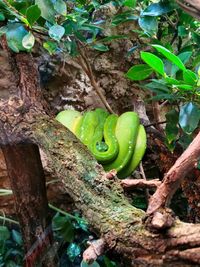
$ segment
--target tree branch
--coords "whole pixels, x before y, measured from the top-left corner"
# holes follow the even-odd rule
[[[173,195],[176,191],[180,185],[181,182],[184,178],[192,169],[196,168],[197,163],[200,158],[200,131],[193,141],[189,146],[178,159],[172,167],[165,176],[163,181],[154,194],[150,199],[149,204],[147,211],[147,214],[151,214],[153,213],[161,207],[164,207],[169,204],[170,201]]]

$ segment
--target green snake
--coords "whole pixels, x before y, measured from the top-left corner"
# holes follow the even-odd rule
[[[105,170],[108,171],[115,169],[119,178],[125,178],[132,174],[139,164],[146,150],[146,133],[143,125],[140,124],[138,116],[136,112],[126,112],[119,116],[114,114],[110,114],[106,111],[100,108],[98,108],[93,111],[88,111],[83,114],[75,110],[65,110],[60,112],[55,118],[66,127],[80,139],[83,144],[87,146],[98,162],[102,164]]]

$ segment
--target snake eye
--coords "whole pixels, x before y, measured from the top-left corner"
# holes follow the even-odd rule
[[[103,142],[98,142],[96,143],[96,147],[99,152],[106,152],[108,150],[108,146],[105,142],[101,141]]]

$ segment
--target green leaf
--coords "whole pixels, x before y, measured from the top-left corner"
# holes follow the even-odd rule
[[[164,47],[160,45],[152,45],[152,47],[153,47],[164,56],[173,63],[178,66],[181,70],[185,71],[186,69],[183,63],[180,58],[172,53],[167,49]]]
[[[125,6],[132,8],[134,8],[136,5],[137,0],[125,0],[123,4]]]
[[[180,110],[179,119],[179,123],[181,127],[185,133],[190,134],[197,128],[200,118],[200,111],[199,107],[191,102],[190,102],[186,104],[182,106],[181,106]]]
[[[112,25],[115,25],[116,26],[120,24],[121,23],[127,22],[130,21],[135,21],[139,18],[137,16],[133,15],[133,14],[132,10],[130,13],[130,11],[126,11],[124,12],[119,14],[113,17],[112,21]]]
[[[169,84],[174,85],[178,85],[182,82],[178,80],[170,77],[165,77],[165,81]]]
[[[0,21],[4,21],[5,19],[5,17],[3,13],[1,11],[0,14]]]
[[[161,2],[151,4],[143,11],[141,15],[144,16],[158,16],[168,13],[174,9],[175,7],[176,6],[170,3],[170,2],[163,1],[165,2],[163,2],[159,1]]]
[[[132,205],[137,208],[141,209],[146,210],[147,206],[147,202],[146,201],[145,196],[134,196],[132,201]]]
[[[100,265],[95,261],[91,264],[89,264],[82,260],[80,267],[100,267]]]
[[[27,49],[28,50],[29,50],[33,47],[35,43],[35,39],[34,35],[30,32],[28,34],[23,37],[22,42],[23,47]]]
[[[170,91],[166,84],[162,82],[162,79],[160,83],[160,80],[155,80],[145,85],[145,89],[146,88],[158,94],[163,93],[170,93]]]
[[[104,262],[106,266],[107,267],[117,267],[116,263],[110,260],[108,257],[104,256],[104,258],[103,256]]]
[[[52,226],[53,230],[58,233],[59,237],[61,237],[67,242],[72,242],[74,238],[74,228],[70,219],[66,216],[62,216],[58,214],[55,217],[54,215]]]
[[[51,55],[55,54],[57,50],[57,44],[56,43],[51,41],[46,41],[48,42],[44,42],[43,45],[43,46],[49,53]]]
[[[56,0],[56,2],[54,4],[54,8],[57,12],[58,13],[64,16],[68,13],[67,12],[66,2],[62,0]]]
[[[81,253],[81,249],[80,246],[75,243],[71,243],[68,247],[67,250],[67,254],[71,262],[73,262],[77,256],[78,257]]]
[[[59,42],[63,36],[65,32],[65,28],[59,25],[52,25],[54,26],[50,27],[49,32],[49,36],[53,39]]]
[[[183,78],[185,82],[189,84],[194,86],[195,85],[196,85],[198,77],[197,76],[195,72],[194,74],[194,72],[190,70],[187,70],[183,72]]]
[[[156,17],[146,16],[142,17],[140,17],[138,21],[139,25],[143,30],[146,33],[150,35],[151,35],[151,36],[156,34],[158,30],[158,22]]]
[[[130,79],[131,80],[135,81],[139,80],[143,80],[150,76],[150,75],[153,71],[152,68],[145,64],[140,64],[142,65],[137,65],[130,68],[126,74],[126,77]]]
[[[18,53],[20,51],[26,51],[22,44],[22,41],[25,35],[28,33],[22,25],[18,23],[14,24],[9,24],[6,33],[6,37],[9,48],[13,50],[14,52]]]
[[[99,43],[99,44],[92,45],[91,47],[96,50],[104,52],[104,51],[108,51],[109,49],[109,47],[105,45]]]
[[[26,17],[28,21],[31,26],[38,20],[41,14],[41,10],[39,9],[38,5],[33,5],[29,7],[26,12]]]
[[[88,226],[89,228],[88,223],[85,219],[81,218],[77,215],[78,216],[75,215],[77,222],[77,227],[75,228],[79,229],[79,228],[86,232],[88,232]]]
[[[151,97],[150,100],[158,101],[166,99],[167,100],[175,100],[179,97],[177,95],[177,98],[174,94],[164,93],[162,94],[161,94]]]
[[[172,110],[168,112],[165,116],[167,121],[165,130],[166,136],[168,143],[169,144],[170,144],[175,140],[176,140],[179,130],[178,126],[179,114],[176,110]]]
[[[186,64],[190,58],[192,54],[192,52],[188,51],[186,52],[181,53],[178,55],[179,59],[184,63],[182,64]],[[172,64],[171,70],[171,74],[172,76],[176,74],[176,73],[179,69],[177,66],[177,65]]]
[[[6,26],[2,26],[4,27],[0,27],[0,37],[4,34],[5,34],[8,29],[8,27]]]
[[[182,26],[178,26],[178,36],[183,37],[187,36],[188,34],[188,30],[186,30],[185,26],[181,25]]]
[[[5,226],[0,226],[0,242],[5,242],[6,240],[10,238],[10,233],[7,227]]]
[[[126,35],[111,35],[113,36],[109,36],[102,39],[101,42],[109,42],[113,40],[120,39],[126,39],[129,37]]]
[[[178,87],[176,88],[186,91],[190,91],[194,89],[193,86],[185,84],[180,84],[175,86]]]
[[[12,239],[20,246],[22,246],[23,243],[21,234],[17,231],[13,229],[11,233],[12,233]]]
[[[51,0],[35,0],[35,5],[36,3],[41,11],[41,16],[48,21],[54,24],[56,22],[55,20],[56,12],[54,8],[53,4]]]
[[[163,61],[160,58],[153,54],[148,52],[141,52],[141,56],[142,60],[150,66],[150,67],[163,76],[165,76],[164,65]]]
[[[184,150],[187,149],[187,148],[193,140],[193,138],[191,134],[187,135],[189,134],[184,133],[180,138],[178,141],[178,143],[182,146]]]

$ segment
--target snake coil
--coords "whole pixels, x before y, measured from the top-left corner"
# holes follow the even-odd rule
[[[138,166],[146,150],[146,133],[143,125],[140,124],[138,116],[136,112],[126,112],[119,116],[111,114],[102,109],[98,108],[93,111],[86,111],[83,115],[79,112],[74,110],[65,110],[60,112],[55,118],[72,132],[80,139],[82,143],[86,145],[99,163],[101,163],[106,171],[115,169],[119,178],[124,178],[130,175]]]

